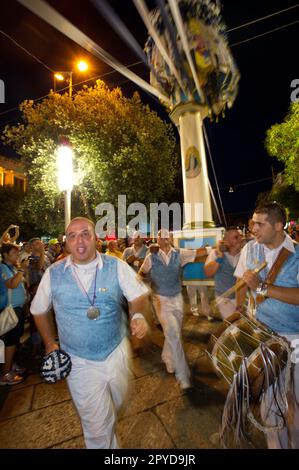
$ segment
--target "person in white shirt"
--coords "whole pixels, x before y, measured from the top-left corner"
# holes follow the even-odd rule
[[[238,263],[243,241],[242,235],[236,227],[228,227],[225,232],[224,239],[217,242],[216,246],[207,257],[204,268],[205,273],[207,277],[214,277],[215,281],[215,291],[216,303],[223,320],[228,318],[236,311],[236,303],[234,295],[229,298],[222,297],[222,294],[232,287],[235,283],[234,271]]]
[[[142,234],[138,231],[134,231],[132,238],[133,242],[132,246],[126,248],[122,255],[122,260],[126,261],[137,273],[144,260],[148,250],[147,246],[143,242]]]
[[[176,378],[182,389],[190,388],[190,371],[185,356],[181,339],[181,333],[183,317],[183,303],[181,277],[181,271],[183,266],[188,263],[196,261],[198,258],[207,254],[206,248],[200,248],[196,250],[180,249],[176,249],[171,246],[169,230],[162,229],[158,232],[157,245],[150,245],[150,252],[146,257],[139,271],[139,275],[143,277],[149,274],[153,293],[153,303],[157,317],[163,329],[165,339],[162,354],[162,359],[169,373],[175,373]]]
[[[85,441],[87,448],[118,448],[118,443],[115,433],[116,412],[123,403],[128,388],[129,372],[129,357],[126,318],[122,306],[124,296],[130,304],[131,319],[130,324],[131,333],[141,339],[148,333],[148,325],[143,315],[147,307],[148,290],[137,277],[133,270],[125,263],[117,258],[98,253],[96,249],[96,236],[93,222],[83,217],[79,217],[72,220],[66,230],[66,240],[70,255],[50,266],[45,272],[31,306],[31,312],[34,316],[37,327],[44,341],[46,355],[57,348],[47,313],[53,303],[58,329],[60,347],[71,356],[72,364],[71,372],[67,379],[70,392],[81,419]]]

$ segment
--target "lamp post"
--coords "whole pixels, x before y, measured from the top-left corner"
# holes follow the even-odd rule
[[[58,174],[58,184],[60,191],[64,191],[65,218],[65,227],[66,229],[71,219],[71,193],[73,186],[73,153],[72,149],[70,145],[66,140],[58,148],[57,156]]]
[[[73,86],[73,69],[72,71],[56,72],[55,71],[54,78],[54,93],[56,90],[56,81],[64,81],[65,79],[65,75],[68,75],[69,91],[69,97],[72,98]],[[85,61],[81,60],[82,61],[77,62],[76,67],[80,72],[84,72],[88,69],[88,65]]]
[[[54,90],[56,93],[56,81],[64,81],[65,79],[65,75],[67,75],[69,76],[68,80],[69,86],[69,93],[70,99],[72,96],[72,76],[73,72],[71,71],[65,71],[63,72],[56,72],[54,75]]]

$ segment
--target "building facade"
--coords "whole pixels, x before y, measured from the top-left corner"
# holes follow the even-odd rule
[[[0,186],[8,186],[6,185],[12,186],[21,191],[26,193],[27,187],[27,178],[24,165],[16,160],[12,158],[5,157],[0,155]]]

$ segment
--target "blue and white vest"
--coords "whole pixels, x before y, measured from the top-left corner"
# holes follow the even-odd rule
[[[257,310],[256,315],[259,320],[275,331],[280,333],[289,334],[299,333],[299,305],[294,305],[269,298],[257,306]],[[299,244],[295,248],[295,253],[289,255],[279,272],[275,280],[273,285],[282,287],[299,288],[297,277],[299,270]],[[254,269],[265,260],[263,245],[253,241],[248,243],[247,248],[247,265],[248,269]],[[264,281],[269,270],[266,268],[259,273],[260,278]]]
[[[152,267],[150,273],[150,277],[152,284],[152,288],[155,293],[159,295],[170,297],[174,296],[180,293],[182,289],[181,284],[181,275],[180,254],[178,250],[174,250],[171,254],[170,260],[167,266],[162,259],[158,254],[154,253],[151,254],[152,262]]]
[[[106,255],[100,255],[103,263],[102,269],[98,269],[96,284],[96,297],[94,305],[100,309],[100,316],[94,320],[90,320],[87,316],[87,311],[90,305],[86,295],[82,292],[73,275],[71,267],[65,268],[67,258],[50,266],[51,289],[61,348],[79,357],[91,360],[101,361],[107,358],[120,343],[127,333],[126,317],[122,308],[123,294],[119,284],[117,272],[117,259]],[[93,281],[88,292],[89,298],[93,297],[94,284]]]
[[[224,254],[223,261],[214,277],[215,281],[215,290],[216,296],[220,296],[227,290],[234,286],[236,280],[235,279],[234,275],[235,267],[232,266],[227,258]],[[234,294],[233,293],[230,297],[230,298],[234,298]]]

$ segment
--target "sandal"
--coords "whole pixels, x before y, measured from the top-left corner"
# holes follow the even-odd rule
[[[15,385],[20,383],[23,382],[24,378],[19,375],[17,375],[14,371],[10,371],[10,372],[0,376],[0,385]]]

